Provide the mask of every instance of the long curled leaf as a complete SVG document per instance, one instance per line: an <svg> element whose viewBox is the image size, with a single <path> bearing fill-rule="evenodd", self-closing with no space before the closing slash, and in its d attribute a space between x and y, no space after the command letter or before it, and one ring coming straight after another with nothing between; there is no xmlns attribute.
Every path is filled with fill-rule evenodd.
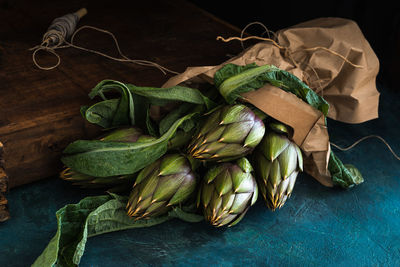
<svg viewBox="0 0 400 267"><path fill-rule="evenodd" d="M160 138L144 142L129 143L111 142L95 140L79 140L72 143L64 150L64 155L61 160L66 166L77 172L98 177L104 177L117 175L132 174L150 164L166 153L169 139L172 138L179 126L197 113L191 113L177 120Z"/></svg>
<svg viewBox="0 0 400 267"><path fill-rule="evenodd" d="M165 104L178 101L178 102L189 103L193 105L204 105L207 110L212 108L216 105L213 101L204 95L197 89L180 86L174 86L169 88L141 87L112 80L104 80L93 88L89 95L90 99L99 96L104 100L89 107L82 107L81 112L85 119L102 127L108 128L126 125L137 125L141 127L150 125L142 122L148 122L147 116L150 105L165 105ZM107 99L104 94L111 91L116 91L120 94L120 98ZM149 132L155 129L148 128ZM144 125L139 125L141 123Z"/></svg>
<svg viewBox="0 0 400 267"><path fill-rule="evenodd" d="M315 108L321 111L326 116L329 109L329 104L304 83L294 75L286 71L280 69L272 65L266 65L258 66L255 64L249 64L245 66L241 66L233 64L227 64L216 73L214 77L214 81L221 94L229 104L236 100L235 99L239 98L241 93L247 92L258 89L268 83L294 94Z"/></svg>
<svg viewBox="0 0 400 267"><path fill-rule="evenodd" d="M197 214L184 211L180 208L176 207L167 214L158 217L142 220L135 220L127 215L125 209L127 201L127 197L121 196L114 194L99 196L83 198L79 203L67 205L56 212L57 222L57 231L55 235L41 254L32 265L34 267L48 267L59 266L63 267L72 266L78 266L85 250L87 239L91 237L106 233L137 228L148 227L163 223L171 219L176 218L189 222L198 222L203 220L203 216Z"/></svg>

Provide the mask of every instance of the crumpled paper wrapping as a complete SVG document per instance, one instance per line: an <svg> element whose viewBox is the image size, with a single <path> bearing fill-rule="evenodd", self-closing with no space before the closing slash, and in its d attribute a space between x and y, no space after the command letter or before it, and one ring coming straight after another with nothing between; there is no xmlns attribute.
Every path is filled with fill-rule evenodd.
<svg viewBox="0 0 400 267"><path fill-rule="evenodd" d="M292 73L309 85L312 89L325 98L330 105L328 117L347 123L361 123L378 117L379 93L376 88L376 79L379 69L379 63L378 59L356 23L348 19L336 18L320 18L299 24L277 32L275 41L262 41L250 47L237 56L217 66L188 67L184 72L169 79L162 87L168 87L184 83L195 83L204 82L213 83L214 73L227 63L242 65L253 63L260 65L270 64ZM242 100L249 102L270 116L292 127L294 131L292 138L296 144L300 146L305 155L304 170L312 176L325 186L334 186L328 168L330 150L329 137L323 114L292 94L268 84L260 89L242 94Z"/></svg>

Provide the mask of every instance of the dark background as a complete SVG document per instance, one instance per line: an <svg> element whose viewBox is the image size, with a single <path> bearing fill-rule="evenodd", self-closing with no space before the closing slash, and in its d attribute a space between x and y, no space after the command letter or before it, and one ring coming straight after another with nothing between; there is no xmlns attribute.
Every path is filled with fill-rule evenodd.
<svg viewBox="0 0 400 267"><path fill-rule="evenodd" d="M392 87L396 84L395 80L400 74L400 70L398 62L400 62L400 10L396 0L390 1L374 0L376 1L350 0L344 0L334 1L330 0L310 1L296 1L280 0L258 1L222 1L200 0L189 1L220 18L242 29L249 23L256 21L262 22L270 30L275 31L312 19L322 17L341 17L351 19L357 22L359 26L380 60L381 68L378 76L378 80ZM263 30L261 27L253 26L247 32L255 34L260 34Z"/></svg>
<svg viewBox="0 0 400 267"><path fill-rule="evenodd" d="M200 0L186 0L197 6L241 29L242 29L249 23L256 21L262 22L270 30L275 31L309 20L320 17L341 17L351 19L357 22L359 26L380 60L381 66L380 72L378 76L379 81L392 87L396 85L396 80L400 75L400 68L397 66L400 61L400 10L398 1L394 0L321 0L299 0L295 1L289 0L266 0L262 1L244 0L231 1ZM108 1L122 9L134 10L139 2L132 0L130 1ZM19 6L22 0L0 0L0 8L5 9L11 9L14 7ZM262 33L262 28L253 26L246 32L254 34L258 34ZM91 8L88 0L81 1L82 5ZM195 25L187 25L188 30ZM0 28L1 27L1 16L0 18ZM38 5L42 1L37 1ZM153 19L149 17L149 22Z"/></svg>

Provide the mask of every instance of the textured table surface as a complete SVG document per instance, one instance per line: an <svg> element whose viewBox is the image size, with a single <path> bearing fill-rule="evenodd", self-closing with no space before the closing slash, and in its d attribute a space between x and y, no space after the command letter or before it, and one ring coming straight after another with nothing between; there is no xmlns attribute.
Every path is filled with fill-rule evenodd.
<svg viewBox="0 0 400 267"><path fill-rule="evenodd" d="M400 266L400 163L389 152L382 142L376 139L369 139L347 152L336 152L343 162L355 164L364 175L365 182L357 187L347 190L325 188L307 175L302 175L298 178L292 197L281 210L274 212L269 211L260 199L237 226L226 229L215 229L203 222L194 224L173 220L154 227L130 230L102 235L89 239L80 266L134 266L138 265L167 266L244 266L248 265L281 266ZM0 225L0 266L28 266L38 257L56 231L55 211L67 204L78 202L83 196L94 193L75 188L58 179L53 178L11 190L9 196L12 219ZM400 117L400 92L378 86L381 93L380 118L372 121L357 125L349 125L328 120L331 141L339 145L345 146L366 135L377 134L385 138L396 152L400 152Z"/></svg>

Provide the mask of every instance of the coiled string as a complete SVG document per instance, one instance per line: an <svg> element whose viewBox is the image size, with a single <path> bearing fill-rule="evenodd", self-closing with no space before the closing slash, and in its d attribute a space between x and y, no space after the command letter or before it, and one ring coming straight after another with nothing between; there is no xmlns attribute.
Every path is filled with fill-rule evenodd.
<svg viewBox="0 0 400 267"><path fill-rule="evenodd" d="M138 59L131 59L124 55L121 50L117 40L114 34L106 30L91 26L82 26L75 31L76 26L79 21L87 12L87 10L83 8L74 13L73 13L54 19L47 31L43 36L41 44L34 47L28 50L33 51L32 58L33 62L39 69L46 70L51 70L57 68L61 62L61 58L56 52L57 49L68 48L73 48L96 54L115 61L120 62L133 63L139 65L158 68L164 75L168 72L174 74L180 74L177 72L169 69L154 62ZM80 46L74 44L74 40L77 34L84 29L89 29L104 33L112 37L120 57L114 57L99 51ZM43 50L52 54L57 57L57 62L53 65L48 67L40 65L36 59L37 53L42 50ZM71 37L70 42L66 41Z"/></svg>

